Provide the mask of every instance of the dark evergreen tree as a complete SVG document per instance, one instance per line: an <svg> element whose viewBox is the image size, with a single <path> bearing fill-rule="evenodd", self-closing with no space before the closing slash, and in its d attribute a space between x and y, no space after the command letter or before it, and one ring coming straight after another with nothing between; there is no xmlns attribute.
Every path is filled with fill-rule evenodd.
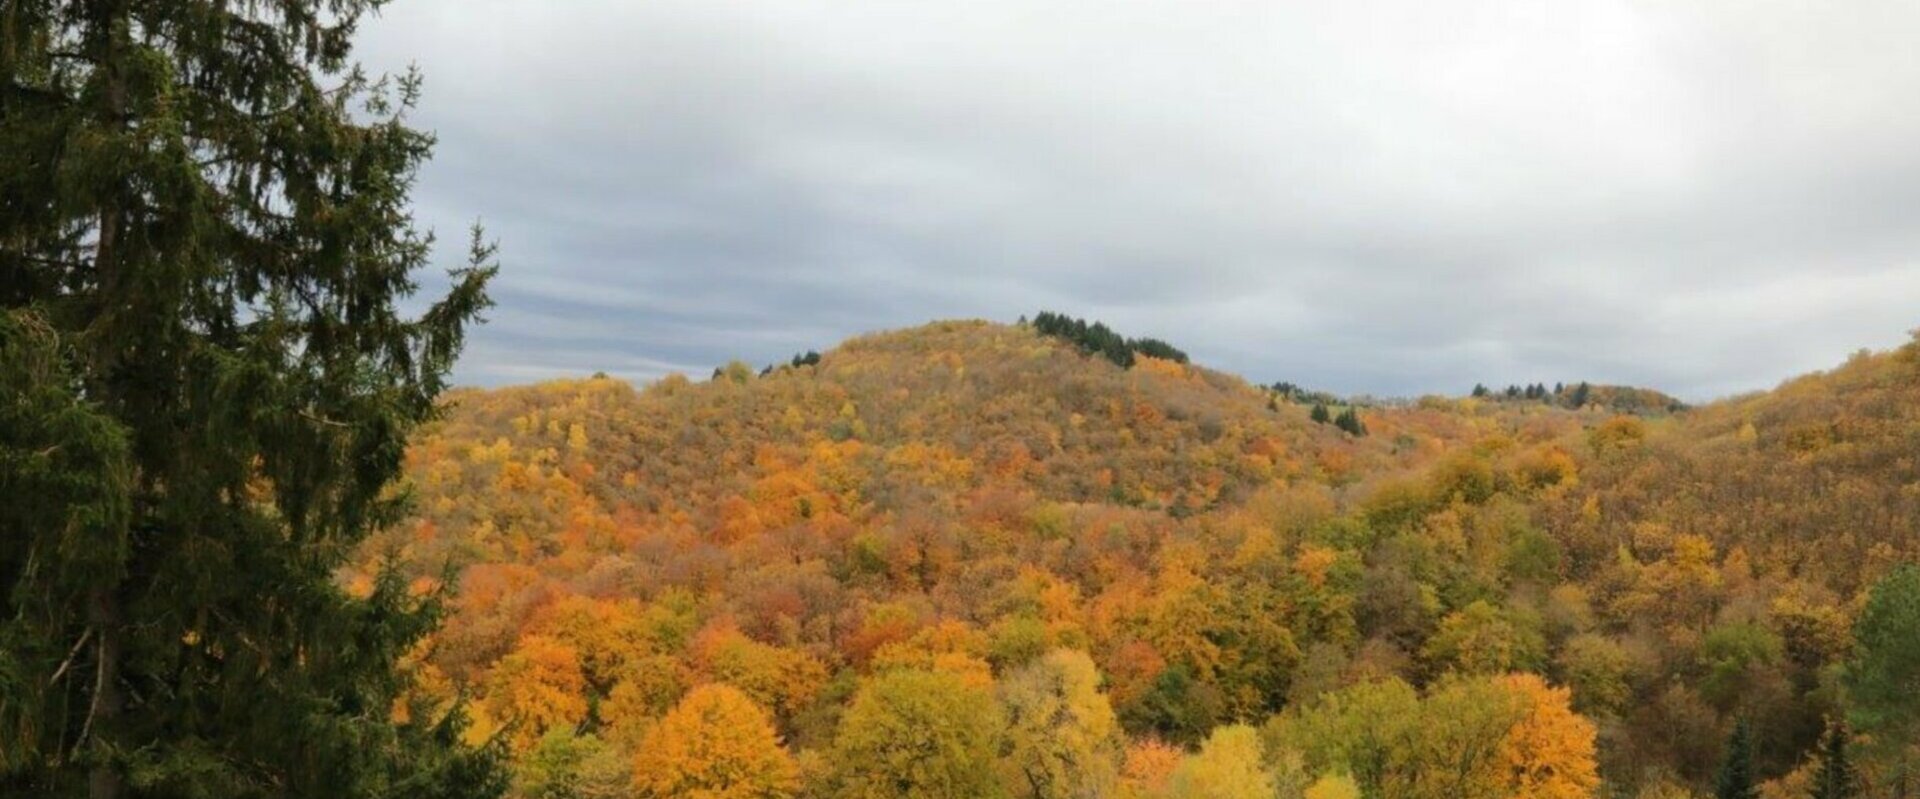
<svg viewBox="0 0 1920 799"><path fill-rule="evenodd" d="M1920 566L1904 563L1874 585L1852 631L1857 645L1852 660L1845 665L1841 681L1849 709L1848 722L1874 743L1865 749L1892 784L1905 786L1920 773Z"/></svg>
<svg viewBox="0 0 1920 799"><path fill-rule="evenodd" d="M1572 391L1571 397L1568 403L1570 407L1577 409L1585 407L1590 400L1591 394L1591 385L1583 381L1576 386Z"/></svg>
<svg viewBox="0 0 1920 799"><path fill-rule="evenodd" d="M1071 342L1083 353L1099 355L1124 368L1130 368L1137 354L1188 364L1189 359L1186 353L1163 341L1151 338L1127 339L1099 322L1088 323L1084 320L1042 310L1033 317L1032 326L1038 333Z"/></svg>
<svg viewBox="0 0 1920 799"><path fill-rule="evenodd" d="M1354 407L1349 406L1333 421L1336 427L1354 436L1365 436L1367 431L1363 423L1358 416Z"/></svg>
<svg viewBox="0 0 1920 799"><path fill-rule="evenodd" d="M1471 392L1471 396L1477 398L1484 398L1489 396L1492 392L1483 384L1476 383Z"/></svg>
<svg viewBox="0 0 1920 799"><path fill-rule="evenodd" d="M1753 768L1753 752L1751 732L1747 721L1743 717L1736 724L1728 744L1721 767L1716 779L1715 799L1760 799Z"/></svg>
<svg viewBox="0 0 1920 799"><path fill-rule="evenodd" d="M1189 356L1184 352L1161 340L1150 338L1140 338L1129 341L1129 347L1134 353L1184 364L1189 362Z"/></svg>
<svg viewBox="0 0 1920 799"><path fill-rule="evenodd" d="M1859 782L1857 773L1851 762L1847 751L1850 734L1844 722L1836 721L1829 725L1818 752L1818 767L1815 773L1812 799L1853 799L1859 796Z"/></svg>
<svg viewBox="0 0 1920 799"><path fill-rule="evenodd" d="M367 533L401 518L403 494L392 490L410 429L431 417L466 328L486 305L492 253L476 229L471 264L453 272L444 298L408 305L432 240L411 225L407 193L433 138L407 124L420 79L371 80L348 60L354 31L379 0L12 0L0 14L0 568L0 794L44 797L495 796L504 788L495 755L462 747L458 712L396 725L390 708L407 683L394 665L433 625L435 604L411 598L398 574L384 574L368 598L347 595L335 573Z"/></svg>
<svg viewBox="0 0 1920 799"><path fill-rule="evenodd" d="M1321 424L1329 423L1332 419L1330 412L1325 404L1317 403L1312 408L1310 412L1310 418L1313 422Z"/></svg>

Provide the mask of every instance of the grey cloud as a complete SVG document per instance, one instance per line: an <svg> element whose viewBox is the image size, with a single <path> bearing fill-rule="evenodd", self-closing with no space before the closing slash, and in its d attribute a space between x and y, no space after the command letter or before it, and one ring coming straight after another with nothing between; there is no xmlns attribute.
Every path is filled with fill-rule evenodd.
<svg viewBox="0 0 1920 799"><path fill-rule="evenodd" d="M402 0L368 27L363 56L377 68L417 61L429 75L421 121L442 138L417 194L424 219L446 232L484 216L508 262L493 323L478 333L457 377L487 384L601 370L643 381L675 369L696 374L736 357L760 364L865 331L948 317L1012 318L1045 307L1101 318L1126 331L1174 340L1204 362L1262 381L1282 379L1353 393L1459 392L1474 382L1593 380L1652 384L1696 400L1770 385L1794 373L1833 364L1859 346L1889 346L1920 322L1920 150L1920 64L1902 35L1920 23L1912 4L1865 2L1840 15L1807 4L1469 3L886 3Z"/></svg>

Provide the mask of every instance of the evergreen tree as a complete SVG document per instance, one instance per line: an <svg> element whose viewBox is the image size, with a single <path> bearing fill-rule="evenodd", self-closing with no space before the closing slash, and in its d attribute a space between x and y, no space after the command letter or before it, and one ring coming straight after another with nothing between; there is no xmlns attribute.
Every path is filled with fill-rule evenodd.
<svg viewBox="0 0 1920 799"><path fill-rule="evenodd" d="M1859 795L1858 776L1849 758L1847 751L1849 732L1844 723L1837 721L1830 724L1818 754L1818 768L1814 776L1813 799L1852 799Z"/></svg>
<svg viewBox="0 0 1920 799"><path fill-rule="evenodd" d="M1753 770L1751 730L1744 717L1737 722L1729 742L1724 759L1716 780L1715 799L1760 799Z"/></svg>
<svg viewBox="0 0 1920 799"><path fill-rule="evenodd" d="M1332 419L1329 411L1325 404L1321 403L1316 403L1312 408L1310 412L1310 417L1311 421L1321 424L1329 423Z"/></svg>
<svg viewBox="0 0 1920 799"><path fill-rule="evenodd" d="M1883 765L1891 780L1901 784L1912 778L1920 759L1920 566L1905 563L1874 585L1853 628L1856 650L1850 662L1846 664L1841 681L1848 704L1850 724L1874 742L1867 752Z"/></svg>
<svg viewBox="0 0 1920 799"><path fill-rule="evenodd" d="M458 712L396 725L390 709L407 684L393 664L434 624L435 610L389 573L363 598L345 593L334 574L366 534L401 517L403 495L392 490L410 429L431 417L466 328L486 305L492 253L476 229L470 266L452 272L448 293L412 318L402 312L432 245L409 221L408 191L433 137L407 126L420 78L370 79L348 60L357 24L380 0L110 0L17 0L0 17L0 497L0 794L40 796L490 796L504 789L493 753L462 747Z"/></svg>
<svg viewBox="0 0 1920 799"><path fill-rule="evenodd" d="M1363 423L1358 416L1354 407L1350 406L1335 419L1335 426L1348 433L1355 436L1365 436L1367 431Z"/></svg>
<svg viewBox="0 0 1920 799"><path fill-rule="evenodd" d="M1484 384L1476 383L1471 392L1471 396L1477 398L1484 398L1489 396L1491 392Z"/></svg>
<svg viewBox="0 0 1920 799"><path fill-rule="evenodd" d="M1574 388L1568 404L1572 407L1576 409L1585 407L1588 403L1591 395L1591 385L1583 381Z"/></svg>

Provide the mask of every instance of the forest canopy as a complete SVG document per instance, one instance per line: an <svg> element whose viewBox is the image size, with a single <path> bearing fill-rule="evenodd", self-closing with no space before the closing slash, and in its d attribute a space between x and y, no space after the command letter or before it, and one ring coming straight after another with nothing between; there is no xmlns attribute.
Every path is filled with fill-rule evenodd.
<svg viewBox="0 0 1920 799"><path fill-rule="evenodd" d="M944 322L854 339L788 368L645 386L599 378L453 395L448 416L416 438L406 457L419 515L370 544L348 584L370 591L376 563L396 557L420 587L457 572L452 615L417 656L427 706L474 697L473 741L504 734L516 753L516 794L541 797L556 780L603 780L643 796L665 796L657 750L728 708L726 755L772 776L745 796L1710 797L1724 784L1766 795L1892 796L1915 779L1912 644L1920 630L1913 562L1920 545L1920 469L1909 443L1920 428L1920 342L1756 395L1643 417L1586 405L1461 397L1347 407L1370 434L1353 436L1266 388L1191 364L1141 357L1129 369L1032 325ZM721 765L682 763L675 774L727 774ZM723 704L701 686L727 686Z"/></svg>

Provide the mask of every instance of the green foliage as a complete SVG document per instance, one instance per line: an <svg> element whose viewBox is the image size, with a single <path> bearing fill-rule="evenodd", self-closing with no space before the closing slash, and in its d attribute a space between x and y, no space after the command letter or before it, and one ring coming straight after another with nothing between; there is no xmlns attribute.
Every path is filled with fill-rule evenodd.
<svg viewBox="0 0 1920 799"><path fill-rule="evenodd" d="M1782 643L1778 635L1760 625L1751 623L1736 623L1718 626L1708 632L1701 645L1700 660L1706 671L1701 687L1702 696L1722 708L1731 708L1747 693L1757 677L1756 672L1764 672L1776 666L1782 657Z"/></svg>
<svg viewBox="0 0 1920 799"><path fill-rule="evenodd" d="M1870 752L1897 781L1910 780L1920 764L1920 566L1904 563L1874 585L1852 631L1857 646L1853 658L1845 665L1841 680L1849 708L1849 722L1872 742Z"/></svg>
<svg viewBox="0 0 1920 799"><path fill-rule="evenodd" d="M1601 635L1585 634L1570 639L1561 650L1557 662L1558 672L1571 689L1575 708L1588 715L1607 716L1615 714L1624 709L1632 688L1628 681L1634 665L1626 650L1615 641Z"/></svg>
<svg viewBox="0 0 1920 799"><path fill-rule="evenodd" d="M1856 653L1844 671L1843 682L1851 709L1850 720L1855 729L1884 741L1915 740L1920 734L1920 565L1902 565L1874 586L1852 632L1857 643Z"/></svg>
<svg viewBox="0 0 1920 799"><path fill-rule="evenodd" d="M990 693L968 686L954 674L913 669L897 669L878 674L859 690L844 715L833 747L834 795L848 799L959 799L1000 795L1002 789L995 775L995 762L1003 721Z"/></svg>
<svg viewBox="0 0 1920 799"><path fill-rule="evenodd" d="M520 799L623 799L632 793L632 780L626 760L616 749L590 734L578 735L569 730L557 729L547 733L532 750L516 764L513 782L513 794Z"/></svg>
<svg viewBox="0 0 1920 799"><path fill-rule="evenodd" d="M126 558L132 472L127 429L86 397L72 366L73 352L40 315L28 310L0 310L0 497L0 578L10 590L5 601L9 622L0 628L0 742L0 777L21 774L68 757L58 725L82 712L85 694L69 690L44 690L48 681L61 686L84 678L66 658L69 645L89 643L84 607L75 601L93 581L117 579ZM30 568L42 559L57 567L29 583ZM74 642L63 640L59 631L79 630Z"/></svg>
<svg viewBox="0 0 1920 799"><path fill-rule="evenodd" d="M407 194L433 137L406 124L420 78L370 79L350 63L352 34L379 2L155 0L97 3L27 0L7 4L0 34L0 384L0 480L9 495L0 522L0 588L7 624L0 652L0 778L11 791L39 796L494 795L505 787L489 753L459 746L459 711L396 725L388 715L408 682L393 666L436 622L435 604L390 574L356 597L336 585L336 572L368 534L402 518L404 494L394 490L409 433L431 417L467 325L486 307L492 255L476 230L471 260L437 302L411 301L432 240L411 226Z"/></svg>
<svg viewBox="0 0 1920 799"><path fill-rule="evenodd" d="M1151 338L1129 339L1117 334L1101 322L1088 323L1084 320L1043 310L1035 315L1030 324L1040 334L1068 341L1085 353L1098 354L1122 368L1131 367L1137 354L1184 364L1189 360L1187 354L1165 342Z"/></svg>
<svg viewBox="0 0 1920 799"><path fill-rule="evenodd" d="M1334 419L1334 426L1353 436L1365 436L1368 432L1366 427L1360 419L1354 406L1349 406Z"/></svg>
<svg viewBox="0 0 1920 799"><path fill-rule="evenodd" d="M1515 670L1532 670L1540 667L1545 644L1534 625L1485 601L1477 601L1444 618L1422 652L1439 672L1453 671L1465 674L1492 674Z"/></svg>
<svg viewBox="0 0 1920 799"><path fill-rule="evenodd" d="M1715 799L1760 799L1753 763L1753 744L1751 731L1748 723L1743 717L1736 724L1728 742L1721 766L1715 780Z"/></svg>
<svg viewBox="0 0 1920 799"><path fill-rule="evenodd" d="M1858 774L1848 753L1850 733L1844 722L1835 721L1829 725L1817 754L1818 765L1813 777L1813 791L1811 799L1853 799L1860 796L1860 783Z"/></svg>
<svg viewBox="0 0 1920 799"><path fill-rule="evenodd" d="M1407 779L1411 746L1416 738L1421 699L1412 687L1396 679L1359 684L1324 696L1273 720L1267 730L1271 747L1285 746L1298 750L1305 758L1312 771L1349 773L1368 795L1379 796L1384 786Z"/></svg>
<svg viewBox="0 0 1920 799"><path fill-rule="evenodd" d="M1148 690L1139 700L1123 708L1122 715L1130 729L1149 731L1172 742L1187 743L1199 741L1213 728L1224 712L1223 703L1216 689L1197 680L1187 664L1176 664L1163 670L1155 677Z"/></svg>

